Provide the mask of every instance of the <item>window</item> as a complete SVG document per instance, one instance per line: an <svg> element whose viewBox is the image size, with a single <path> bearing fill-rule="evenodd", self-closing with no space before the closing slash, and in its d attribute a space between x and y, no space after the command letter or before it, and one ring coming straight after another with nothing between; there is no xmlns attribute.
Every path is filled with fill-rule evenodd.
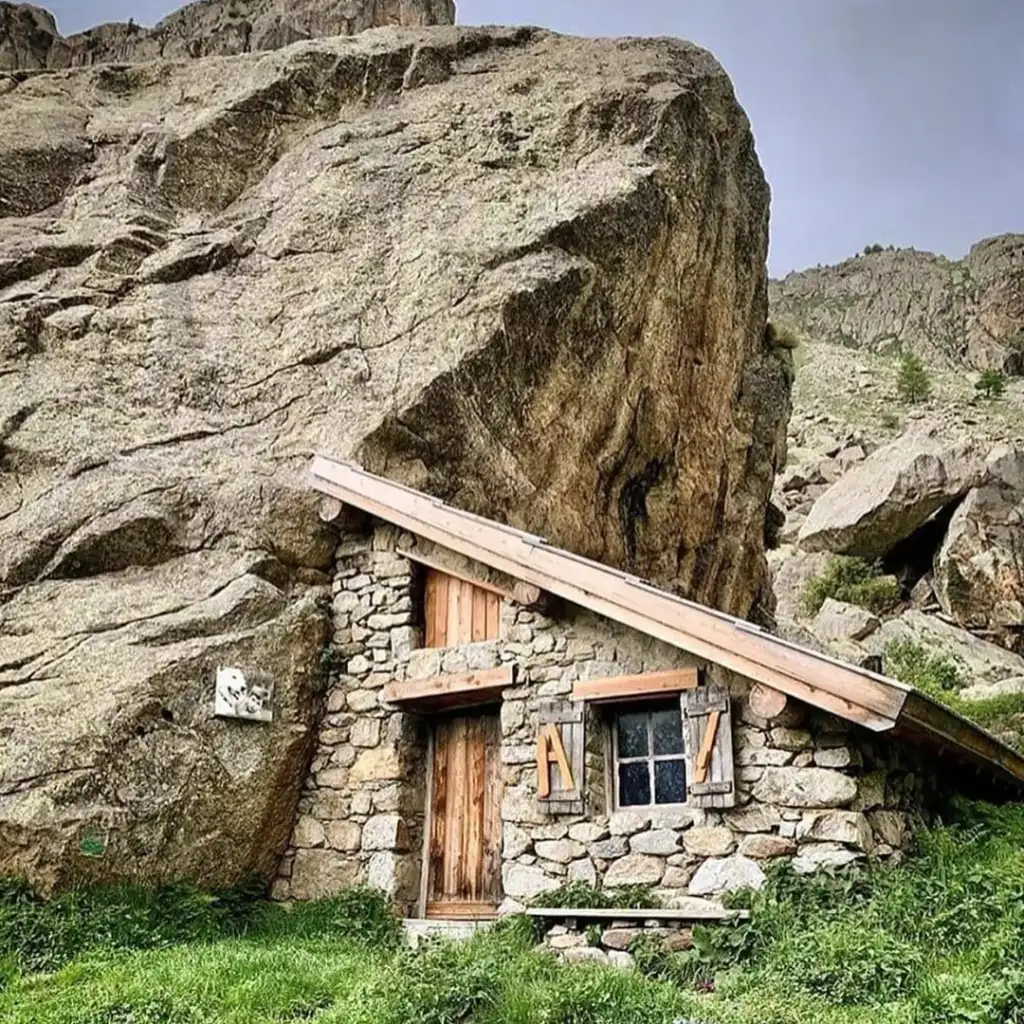
<svg viewBox="0 0 1024 1024"><path fill-rule="evenodd" d="M641 710L631 710L616 714L612 722L615 804L616 808L647 807L657 805L686 803L687 796L685 760L680 707L678 703L670 706L660 705Z"/></svg>

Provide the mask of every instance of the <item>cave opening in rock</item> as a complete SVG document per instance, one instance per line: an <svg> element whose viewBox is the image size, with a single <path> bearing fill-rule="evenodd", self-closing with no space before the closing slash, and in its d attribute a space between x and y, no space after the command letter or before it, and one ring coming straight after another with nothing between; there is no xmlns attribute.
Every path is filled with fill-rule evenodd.
<svg viewBox="0 0 1024 1024"><path fill-rule="evenodd" d="M935 559L942 545L952 518L964 498L960 498L938 510L910 535L892 547L882 560L883 571L896 577L904 591L907 595L921 579L932 572Z"/></svg>

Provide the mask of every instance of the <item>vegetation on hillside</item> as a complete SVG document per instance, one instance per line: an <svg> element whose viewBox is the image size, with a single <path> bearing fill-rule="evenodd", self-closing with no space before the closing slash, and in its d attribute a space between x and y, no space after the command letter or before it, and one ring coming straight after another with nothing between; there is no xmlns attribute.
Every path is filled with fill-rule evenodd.
<svg viewBox="0 0 1024 1024"><path fill-rule="evenodd" d="M932 386L930 377L919 357L912 353L906 353L900 361L897 379L897 391L901 400L909 404L916 404L925 400L931 395Z"/></svg>
<svg viewBox="0 0 1024 1024"><path fill-rule="evenodd" d="M1006 392L1007 378L1000 370L989 368L981 372L978 380L975 384L975 388L987 399L999 398Z"/></svg>
<svg viewBox="0 0 1024 1024"><path fill-rule="evenodd" d="M1021 749L1024 735L1024 693L1008 693L984 699L972 700L963 699L959 692L967 683L955 661L943 653L930 651L921 644L910 640L897 640L887 644L883 657L883 668L887 674L920 690L964 717L995 733L1013 746Z"/></svg>
<svg viewBox="0 0 1024 1024"><path fill-rule="evenodd" d="M588 964L565 966L535 946L534 922L516 917L462 945L432 942L416 952L400 948L396 921L379 895L358 888L334 900L297 906L292 912L254 900L249 892L205 894L181 885L150 894L138 889L93 890L46 903L13 883L0 892L0 1018L7 1024L280 1024L298 1021L345 1024L668 1024L677 1019L735 1024L1004 1024L1024 1020L1024 809L962 804L950 815L956 821L922 835L916 857L896 868L873 866L805 880L776 865L763 892L737 895L732 902L751 908L752 920L695 930L696 949L672 954L648 938L633 949L639 969L628 971Z"/></svg>
<svg viewBox="0 0 1024 1024"><path fill-rule="evenodd" d="M879 564L860 558L849 556L835 556L830 559L822 573L808 581L803 592L803 602L806 613L816 615L828 598L857 605L876 613L885 612L898 601L900 594L899 584L895 578L884 574Z"/></svg>

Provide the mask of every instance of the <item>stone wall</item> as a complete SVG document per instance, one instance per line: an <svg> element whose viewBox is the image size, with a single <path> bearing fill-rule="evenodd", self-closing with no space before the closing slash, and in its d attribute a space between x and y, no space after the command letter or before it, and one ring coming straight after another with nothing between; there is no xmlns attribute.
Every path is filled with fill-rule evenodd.
<svg viewBox="0 0 1024 1024"><path fill-rule="evenodd" d="M427 719L397 711L381 698L385 683L516 663L517 684L505 690L500 712L502 738L504 911L515 911L538 894L575 879L611 888L628 884L650 885L668 906L683 906L693 897L712 897L737 886L762 884L765 861L789 856L798 872L900 853L917 818L927 815L934 789L917 751L790 700L781 716L769 722L750 711L748 681L717 666L700 663L677 649L561 601L543 613L503 602L500 640L446 649L422 649L419 569L395 551L398 532L379 525L370 537L347 535L338 549L334 585L334 664L317 749L292 840L274 893L280 898L311 899L361 879L389 891L409 912L415 905L419 889L425 801ZM727 687L732 695L737 806L725 812L686 807L615 811L609 807L608 722L602 709L588 705L584 816L549 815L536 797L535 760L538 708L545 701L570 695L574 681L686 666L701 667L707 680Z"/></svg>

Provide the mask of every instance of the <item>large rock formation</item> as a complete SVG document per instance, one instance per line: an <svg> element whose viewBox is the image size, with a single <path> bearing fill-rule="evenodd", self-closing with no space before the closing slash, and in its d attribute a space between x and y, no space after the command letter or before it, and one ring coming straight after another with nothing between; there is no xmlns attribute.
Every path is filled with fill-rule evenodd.
<svg viewBox="0 0 1024 1024"><path fill-rule="evenodd" d="M979 241L962 262L912 249L883 250L853 257L838 265L797 272L771 284L772 315L791 322L813 339L878 351L917 351L930 364L966 364L973 367L1000 367L1011 373L1024 373L1024 235L1010 234Z"/></svg>
<svg viewBox="0 0 1024 1024"><path fill-rule="evenodd" d="M799 543L806 551L823 551L877 558L889 552L897 543L909 537L935 513L987 480L986 452L968 439L951 442L932 431L913 431L879 449L840 477L813 505L799 533Z"/></svg>
<svg viewBox="0 0 1024 1024"><path fill-rule="evenodd" d="M701 49L674 41L585 41L536 31L438 28L301 43L273 53L15 76L0 106L0 870L51 883L88 873L98 877L192 875L213 883L271 867L290 826L315 709L324 620L322 584L333 546L301 485L314 450L346 456L479 513L507 521L741 615L767 607L764 510L782 454L789 401L787 369L765 342L768 194L749 127L722 69ZM273 725L214 720L211 684L218 664L261 673L277 687Z"/></svg>
<svg viewBox="0 0 1024 1024"><path fill-rule="evenodd" d="M60 35L50 13L28 4L0 3L0 70L58 68L114 62L133 62L233 54L273 50L303 39L360 33L370 28L388 26L414 27L455 24L455 0L201 0L173 13L149 30L133 23L109 23L65 38Z"/></svg>

